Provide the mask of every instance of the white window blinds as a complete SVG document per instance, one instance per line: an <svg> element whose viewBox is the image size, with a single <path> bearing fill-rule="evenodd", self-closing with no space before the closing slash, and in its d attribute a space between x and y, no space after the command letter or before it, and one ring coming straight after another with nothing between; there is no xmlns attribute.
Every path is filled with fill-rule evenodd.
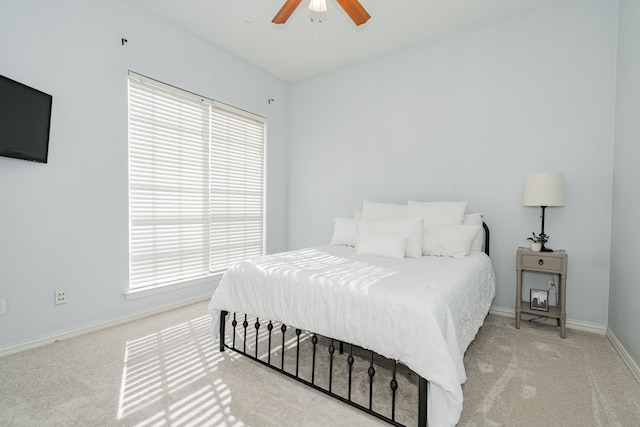
<svg viewBox="0 0 640 427"><path fill-rule="evenodd" d="M129 192L130 214L130 292L169 286L180 286L204 281L222 273L234 262L264 254L264 158L265 120L261 118L140 76L130 72L129 81Z"/></svg>

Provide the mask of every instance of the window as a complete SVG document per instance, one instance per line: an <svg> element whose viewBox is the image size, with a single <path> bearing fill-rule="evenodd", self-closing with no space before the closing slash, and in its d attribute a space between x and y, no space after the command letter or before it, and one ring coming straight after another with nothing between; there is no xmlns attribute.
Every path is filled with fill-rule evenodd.
<svg viewBox="0 0 640 427"><path fill-rule="evenodd" d="M235 262L264 254L264 146L266 120L260 117L178 89L130 72L129 77L129 169L130 277L128 298L161 289L179 287L200 283L216 278Z"/></svg>

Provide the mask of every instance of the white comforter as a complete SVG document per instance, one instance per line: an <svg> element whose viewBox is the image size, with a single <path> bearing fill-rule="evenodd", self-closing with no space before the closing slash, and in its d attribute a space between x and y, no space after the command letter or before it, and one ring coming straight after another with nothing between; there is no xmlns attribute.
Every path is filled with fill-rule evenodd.
<svg viewBox="0 0 640 427"><path fill-rule="evenodd" d="M455 425L459 419L463 400L461 385L467 379L462 356L482 324L495 294L495 277L490 259L483 253L474 253L465 258L432 257L393 259L355 255L353 248L338 246L322 246L266 256L238 263L226 272L212 298L209 306L213 321L213 331L217 334L220 310L245 312L263 318L280 321L286 324L355 344L401 362L430 382L428 398L428 420L431 427Z"/></svg>

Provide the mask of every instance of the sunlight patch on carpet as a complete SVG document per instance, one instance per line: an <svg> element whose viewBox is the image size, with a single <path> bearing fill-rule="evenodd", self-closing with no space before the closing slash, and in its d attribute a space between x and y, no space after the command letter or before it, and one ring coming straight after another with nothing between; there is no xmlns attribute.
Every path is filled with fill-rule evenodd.
<svg viewBox="0 0 640 427"><path fill-rule="evenodd" d="M158 405L161 410L135 425L140 427L173 425L171 426L202 425L232 426L241 425L229 412L228 407L232 398L227 386L218 380L212 384L206 382L193 393L194 385L218 369L217 364L223 359L223 354L210 351L211 344L209 332L210 316L206 315L127 342L125 348L117 416L118 420L125 419L139 411ZM180 393L184 390L191 390L190 394Z"/></svg>

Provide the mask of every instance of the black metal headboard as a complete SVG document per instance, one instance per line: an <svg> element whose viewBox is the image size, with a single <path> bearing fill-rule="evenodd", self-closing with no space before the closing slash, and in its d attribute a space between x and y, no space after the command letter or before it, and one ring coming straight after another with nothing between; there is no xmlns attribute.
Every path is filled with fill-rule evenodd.
<svg viewBox="0 0 640 427"><path fill-rule="evenodd" d="M483 221L484 237L484 252L488 255L489 255L490 249L490 232L488 226Z"/></svg>

